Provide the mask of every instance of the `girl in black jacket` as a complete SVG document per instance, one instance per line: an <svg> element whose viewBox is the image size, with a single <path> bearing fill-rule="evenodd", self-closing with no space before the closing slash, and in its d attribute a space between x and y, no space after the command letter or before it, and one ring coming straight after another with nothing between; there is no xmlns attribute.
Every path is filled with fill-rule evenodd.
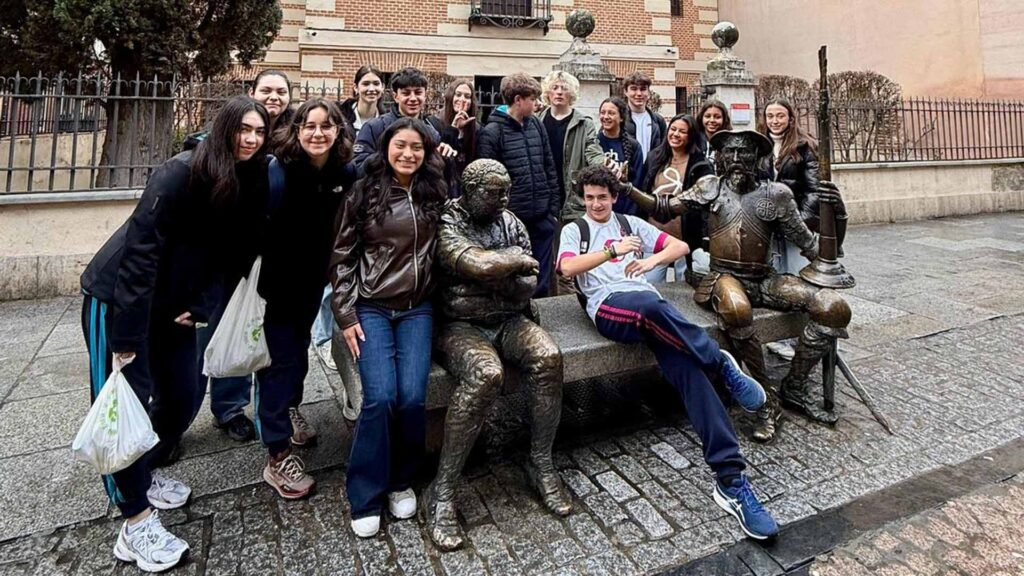
<svg viewBox="0 0 1024 576"><path fill-rule="evenodd" d="M700 178L714 173L702 151L702 142L695 119L690 115L678 114L669 120L665 141L648 156L644 170L645 178L642 190L654 194L672 194L675 190L687 190ZM665 224L655 223L658 227L681 239L691 247L691 254L687 255L685 263L692 269L693 263L692 254L702 247L705 234L705 225L702 212L690 211L679 219ZM649 282L665 282L667 274L667 267L659 267L646 274ZM685 269L677 264L675 268L677 282Z"/></svg>
<svg viewBox="0 0 1024 576"><path fill-rule="evenodd" d="M731 118L725 104L717 100L709 100L700 108L697 118L702 138L702 145L707 160L712 169L715 170L715 156L710 144L710 139L716 132L724 130L732 130Z"/></svg>
<svg viewBox="0 0 1024 576"><path fill-rule="evenodd" d="M257 421L261 439L270 453L262 476L284 499L299 499L309 494L316 482L305 472L304 462L291 448L315 442L316 430L299 411L308 364L310 332L328 276L327 272L332 243L335 219L344 196L353 186L356 174L351 164L351 142L345 137L343 117L337 103L321 98L313 98L301 104L289 124L275 132L273 147L277 159L270 168L283 167L285 187L280 205L271 215L258 291L267 301L264 327L272 364L256 373Z"/></svg>
<svg viewBox="0 0 1024 576"><path fill-rule="evenodd" d="M443 174L443 162L426 124L418 119L399 118L382 133L379 150L366 161L366 176L343 204L331 262L334 313L353 358L357 359L364 395L348 462L346 491L351 507L352 529L359 537L371 537L379 531L381 513L386 505L395 518L410 518L416 513L416 497L410 485L423 459L425 447L425 398L431 362L432 338L431 276L436 234L447 189Z"/></svg>
<svg viewBox="0 0 1024 576"><path fill-rule="evenodd" d="M773 179L786 185L791 189L804 221L813 232L819 230L819 193L817 142L800 127L795 108L787 100L779 98L769 101L765 107L763 132L774 142L774 159L771 167ZM779 260L776 264L778 271L796 274L809 262L799 254L799 249L780 238L778 244ZM840 250L846 233L847 215L844 203L840 200L835 206L837 240Z"/></svg>
<svg viewBox="0 0 1024 576"><path fill-rule="evenodd" d="M354 143L359 131L365 123L386 113L382 100L384 92L383 73L372 65L364 65L358 69L354 77L353 96L340 103L340 110L346 121L345 129L349 140Z"/></svg>
<svg viewBox="0 0 1024 576"><path fill-rule="evenodd" d="M222 232L246 227L247 214L259 212L266 193L263 146L269 118L265 108L245 95L229 100L215 118L210 135L195 149L169 159L150 176L140 201L129 220L101 248L80 278L84 297L82 321L90 359L91 391L95 399L112 369L111 354L149 414L160 443L126 469L104 478L107 493L126 519L113 552L120 560L136 562L144 571L166 570L178 563L189 545L164 529L152 508L169 509L183 506L191 493L189 487L152 470L171 454L191 420L195 404L203 398L197 377L195 322L205 322L211 309L203 295L223 281L218 272L247 269L246 256L232 253Z"/></svg>
<svg viewBox="0 0 1024 576"><path fill-rule="evenodd" d="M460 195L462 173L467 165L476 159L476 144L479 127L476 121L478 109L472 80L460 78L453 81L448 85L443 95L444 103L441 114L428 117L427 121L440 133L442 143L448 144L457 154L454 158L446 162L445 175L449 185L449 197L456 197Z"/></svg>

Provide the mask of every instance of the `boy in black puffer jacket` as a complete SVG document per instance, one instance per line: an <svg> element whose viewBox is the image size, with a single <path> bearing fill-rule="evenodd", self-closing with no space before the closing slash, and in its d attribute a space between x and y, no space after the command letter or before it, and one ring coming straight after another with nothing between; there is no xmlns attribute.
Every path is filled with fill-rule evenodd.
<svg viewBox="0 0 1024 576"><path fill-rule="evenodd" d="M524 73L516 73L502 79L501 88L502 99L507 103L507 111L500 108L491 114L487 123L478 136L477 157L497 160L505 166L512 180L512 185L509 195L509 209L526 225L534 257L541 265L535 296L547 296L552 272L552 249L561 201L556 169L546 132L541 122L533 115L534 105L541 92L540 85L535 79Z"/></svg>

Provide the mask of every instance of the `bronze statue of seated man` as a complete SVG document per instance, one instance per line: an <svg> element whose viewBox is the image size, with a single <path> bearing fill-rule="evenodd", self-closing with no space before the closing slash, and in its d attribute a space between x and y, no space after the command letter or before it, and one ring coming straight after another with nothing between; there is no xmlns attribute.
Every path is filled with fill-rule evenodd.
<svg viewBox="0 0 1024 576"><path fill-rule="evenodd" d="M532 434L527 470L546 507L560 516L570 514L572 503L552 462L552 446L561 415L563 368L561 352L551 337L530 318L530 299L536 287L539 264L533 257L526 228L507 208L510 179L506 170L499 162L483 159L472 162L463 173L462 197L449 201L444 211L438 236L437 261L442 272L439 310L443 318L435 342L437 361L459 382L449 403L438 473L424 500L429 532L436 545L445 550L459 548L464 538L456 516L455 497L457 482L488 411L502 389L506 363L514 365L529 387Z"/></svg>
<svg viewBox="0 0 1024 576"><path fill-rule="evenodd" d="M811 261L817 256L818 238L803 221L792 193L784 184L758 179L757 165L772 152L772 144L766 137L754 131L719 131L710 139L715 155L717 176L704 176L690 188L668 196L655 197L632 188L629 196L642 208L659 220L667 220L691 210L707 210L710 242L710 272L699 284L695 293L695 302L716 312L722 327L754 378L768 385L761 345L753 331L753 305L782 310L800 310L809 314L809 321L801 334L791 366L780 387L769 385L769 400L759 412L753 438L760 441L771 441L781 414L778 404L802 413L811 419L832 425L838 417L816 403L808 387L807 379L812 368L832 346L836 338L846 338L851 315L849 306L836 291L812 285L798 276L777 273L769 264L773 234L778 231L800 248L803 255ZM821 202L836 202L840 194L832 183L823 180L817 188Z"/></svg>

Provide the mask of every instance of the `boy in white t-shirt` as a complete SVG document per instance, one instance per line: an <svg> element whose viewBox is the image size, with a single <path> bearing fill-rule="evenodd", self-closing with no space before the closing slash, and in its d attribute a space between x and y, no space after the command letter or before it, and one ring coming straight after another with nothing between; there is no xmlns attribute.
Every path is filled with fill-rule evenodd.
<svg viewBox="0 0 1024 576"><path fill-rule="evenodd" d="M690 420L702 443L705 461L717 475L714 497L717 504L738 519L745 533L754 539L767 539L778 534L778 526L768 511L761 506L743 472L745 464L729 417L707 375L720 375L734 398L746 410L755 411L765 403L765 392L759 383L742 373L733 357L718 347L702 328L691 323L645 279L644 274L657 266L682 258L690 250L685 243L661 231L639 218L614 214L612 210L620 185L611 171L602 166L591 166L579 171L577 178L577 192L582 194L587 215L562 229L557 273L575 279L579 293L586 301L587 312L602 335L614 341L626 343L644 342L654 353L663 375L680 393ZM654 254L644 259L643 252Z"/></svg>

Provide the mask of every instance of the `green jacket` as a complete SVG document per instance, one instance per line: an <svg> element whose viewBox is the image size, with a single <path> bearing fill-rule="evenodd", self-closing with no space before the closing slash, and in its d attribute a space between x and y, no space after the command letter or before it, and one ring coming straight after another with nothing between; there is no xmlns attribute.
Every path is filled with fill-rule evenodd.
<svg viewBox="0 0 1024 576"><path fill-rule="evenodd" d="M574 192L572 183L577 172L588 165L600 164L604 163L604 154L597 138L597 131L593 120L589 117L584 115L574 108L566 132L564 147L564 156L565 164L561 167L564 175L565 188L562 192L564 201L560 217L563 222L572 221L582 216L585 211L582 199ZM540 116L541 123L550 113L550 108L543 110Z"/></svg>

